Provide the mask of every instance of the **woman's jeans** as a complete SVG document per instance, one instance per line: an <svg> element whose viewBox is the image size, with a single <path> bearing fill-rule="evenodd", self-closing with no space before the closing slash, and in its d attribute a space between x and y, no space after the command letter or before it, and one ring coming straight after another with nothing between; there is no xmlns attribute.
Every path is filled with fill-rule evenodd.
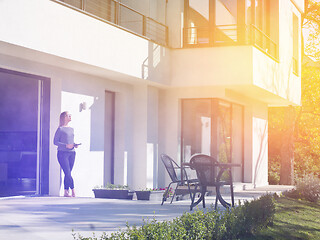
<svg viewBox="0 0 320 240"><path fill-rule="evenodd" d="M68 190L69 188L74 189L74 184L73 179L71 175L71 172L74 165L75 159L75 155L76 155L75 151L58 151L57 155L58 161L65 175L64 180L64 189Z"/></svg>

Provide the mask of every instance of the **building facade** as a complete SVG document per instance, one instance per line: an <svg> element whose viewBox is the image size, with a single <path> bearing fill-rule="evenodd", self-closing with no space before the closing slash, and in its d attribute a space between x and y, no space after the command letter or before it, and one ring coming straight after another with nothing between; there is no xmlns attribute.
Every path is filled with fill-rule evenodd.
<svg viewBox="0 0 320 240"><path fill-rule="evenodd" d="M233 170L234 181L250 187L268 185L268 106L299 105L301 88L301 14L304 10L304 0L123 0L119 1L109 0L1 0L0 5L0 87L1 91L0 158L2 195L27 194L33 193L60 195L62 174L56 156L56 148L53 144L53 136L58 126L59 114L63 111L69 111L72 115L71 125L75 130L75 140L83 144L78 148L73 174L78 196L92 196L92 187L108 183L126 184L135 190L154 187L164 187L169 179L159 158L160 153L167 153L179 163L188 161L194 153L210 154L222 162L242 163L242 167ZM11 184L18 190L13 194L5 187Z"/></svg>

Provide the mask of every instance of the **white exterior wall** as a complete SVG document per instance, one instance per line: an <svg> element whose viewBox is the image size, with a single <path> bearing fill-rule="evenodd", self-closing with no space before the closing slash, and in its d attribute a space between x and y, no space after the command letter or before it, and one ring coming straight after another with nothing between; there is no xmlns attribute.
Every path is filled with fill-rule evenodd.
<svg viewBox="0 0 320 240"><path fill-rule="evenodd" d="M254 184L254 186L263 186L268 184L268 113L268 108L266 104L261 103L253 105L252 126L252 174L252 178L250 182Z"/></svg>
<svg viewBox="0 0 320 240"><path fill-rule="evenodd" d="M303 8L305 7L304 4L305 1L303 0L292 0L293 4L295 4L295 5L297 8L301 13L304 12L305 9Z"/></svg>
<svg viewBox="0 0 320 240"><path fill-rule="evenodd" d="M175 64L174 68L172 68L172 86L178 87L185 86L189 87L194 86L211 86L246 85L252 84L252 46L231 46L229 47L196 48L172 50L172 60Z"/></svg>
<svg viewBox="0 0 320 240"><path fill-rule="evenodd" d="M244 115L244 174L243 178L245 183L250 183L255 187L268 185L268 115L268 109L267 104L259 102L251 102L249 98L244 101L245 112Z"/></svg>
<svg viewBox="0 0 320 240"><path fill-rule="evenodd" d="M147 177L146 179L147 167L147 145L146 147L147 139L147 123L148 119L147 112L148 103L147 102L148 98L147 85L139 85L134 87L134 94L133 99L135 103L133 111L133 125L134 123L133 134L134 139L133 146L133 152L135 161L132 164L130 168L133 169L133 186L136 189L142 189L146 187L146 183Z"/></svg>
<svg viewBox="0 0 320 240"><path fill-rule="evenodd" d="M159 154L158 150L159 142L158 130L159 120L159 90L154 87L148 87L147 114L148 119L147 120L147 161L146 168L147 166L146 172L147 176L146 187L149 188L154 188L158 187L158 176Z"/></svg>
<svg viewBox="0 0 320 240"><path fill-rule="evenodd" d="M163 60L169 56L161 47L142 38L123 30L51 1L35 0L26 1L20 0L4 0L0 2L0 46L7 51L13 51L8 44L12 44L62 58L79 62L105 70L104 75L111 77L117 77L117 80L128 81L128 78L123 78L116 73L125 74L132 77L140 79L146 79L156 82L163 82L157 75L152 73L160 68L163 76L169 73L167 65L162 66ZM155 64L146 67L144 72L143 67L147 62L152 62ZM52 60L54 65L59 64L56 60ZM84 71L88 69L77 69L77 71ZM154 76L154 80L150 79Z"/></svg>
<svg viewBox="0 0 320 240"><path fill-rule="evenodd" d="M117 184L124 184L124 169L125 155L127 158L128 164L128 185L133 186L134 182L133 169L129 167L135 165L134 154L139 155L139 151L133 152L133 137L134 128L138 129L131 120L134 116L133 113L142 107L137 100L133 101L134 89L130 85L114 81L80 73L33 62L28 62L24 60L4 55L0 55L0 67L13 70L47 77L51 79L50 118L50 150L49 173L49 195L58 195L60 187L60 167L57 161L56 152L56 146L53 145L53 137L59 121L59 114L63 111L68 110L72 115L72 120L70 124L75 130L75 141L83 143L78 149L74 168L73 175L78 196L92 196L92 188L97 185L103 185L104 144L104 96L106 90L116 93L115 136L115 179ZM87 109L80 112L79 105L85 101L87 105ZM137 138L135 142L140 142Z"/></svg>
<svg viewBox="0 0 320 240"><path fill-rule="evenodd" d="M272 22L279 25L278 33L273 33L275 39L278 44L279 53L279 61L274 60L253 46L240 46L220 47L202 48L180 49L172 51L172 60L175 64L171 74L173 86L204 86L209 85L224 86L242 94L274 106L293 104L298 106L300 103L301 89L300 78L293 74L292 58L293 56L293 30L292 11L300 18L300 14L293 3L290 0L274 1L271 7ZM171 38L178 38L181 31L175 28L176 33ZM299 36L299 49L301 49L301 34ZM301 66L299 66L299 72L301 72ZM186 69L192 69L192 71L186 71ZM301 62L301 55L298 61ZM177 14L174 19L177 19Z"/></svg>
<svg viewBox="0 0 320 240"><path fill-rule="evenodd" d="M267 112L268 114L267 104L255 101L244 96L234 93L223 87L186 87L184 88L176 88L163 92L161 97L162 101L159 120L162 131L160 137L160 146L159 153L164 152L173 158L178 162L180 161L181 139L180 140L181 132L181 99L189 98L218 98L227 100L231 102L236 102L244 107L244 174L243 178L245 183L249 183L255 186L262 186L268 184L268 130L267 123L268 119ZM169 182L167 174L160 173L159 180L159 185L164 185ZM237 174L234 180L238 182L242 182L242 174ZM242 156L233 156L235 159L242 158ZM158 168L162 169L161 164Z"/></svg>
<svg viewBox="0 0 320 240"><path fill-rule="evenodd" d="M301 14L295 6L290 0L283 1L279 1L279 10L280 14L279 25L280 36L279 37L279 49L280 71L280 80L279 78L280 86L284 89L286 89L286 97L291 100L296 104L300 105L301 90L301 37L301 25L299 29L298 40L299 45L298 48L299 58L297 59L299 64L299 69L298 71L300 75L296 76L293 72L293 63L292 59L293 55L293 12L298 18L298 22L301 23Z"/></svg>
<svg viewBox="0 0 320 240"><path fill-rule="evenodd" d="M285 0L278 2L279 16L278 20L279 28L278 44L279 54L279 63L267 57L261 52L258 49L254 48L253 61L252 70L253 68L253 85L257 86L270 92L276 96L278 96L287 101L281 101L281 98L277 101L273 101L269 98L263 100L273 106L278 106L291 104L296 105L300 105L301 93L301 76L297 76L293 72L293 12L298 18L298 22L301 23L301 16L299 10L295 7L300 5L292 3L295 1ZM301 75L301 51L297 51L299 52L298 64L299 62L299 69L298 71ZM298 35L298 41L299 45L297 49L301 49L301 34ZM301 25L298 32L301 33ZM301 3L302 5L303 1L296 1Z"/></svg>
<svg viewBox="0 0 320 240"><path fill-rule="evenodd" d="M253 46L237 46L210 48L180 49L168 49L128 32L48 0L1 0L0 5L0 67L43 76L51 79L50 128L50 150L49 183L50 195L58 195L60 187L60 167L56 159L56 148L52 143L53 136L58 124L60 111L69 110L73 115L72 125L76 131L76 140L82 143L77 152L76 163L73 173L79 196L92 196L92 186L103 184L104 145L104 102L105 90L115 92L116 99L115 126L115 183L120 184L127 184L134 189L149 187L164 187L168 181L168 176L158 158L160 153L166 153L179 162L181 145L181 98L221 98L244 106L244 182L258 186L267 184L268 155L267 134L267 105L300 104L300 78L292 74L292 11L300 17L297 7L303 7L303 1L279 0L279 62L273 60ZM146 1L126 2L137 7L145 14L169 25L169 43L174 48L182 47L183 7L183 0L169 0L165 9L165 1ZM87 109L79 113L79 103L87 102ZM162 19L164 10L167 18Z"/></svg>
<svg viewBox="0 0 320 240"><path fill-rule="evenodd" d="M292 52L283 52L280 44L280 53L281 59L279 63L267 56L255 47L249 46L242 46L184 49L172 50L172 62L176 63L171 73L172 79L172 86L206 86L210 85L226 87L246 96L266 102L273 105L292 104L300 104L300 97L301 93L300 78L292 73ZM281 44L286 45L290 45L292 50L292 44L282 41ZM287 59L291 59L289 63Z"/></svg>

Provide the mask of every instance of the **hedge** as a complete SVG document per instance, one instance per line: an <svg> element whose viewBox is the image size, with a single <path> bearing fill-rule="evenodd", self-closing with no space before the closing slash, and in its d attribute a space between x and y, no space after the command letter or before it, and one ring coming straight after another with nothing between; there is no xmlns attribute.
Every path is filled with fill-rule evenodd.
<svg viewBox="0 0 320 240"><path fill-rule="evenodd" d="M147 240L152 239L159 240L168 239L166 240L177 239L189 240L204 239L241 239L254 234L272 224L275 212L275 207L273 195L264 195L258 199L250 202L247 201L234 208L227 209L223 211L219 210L215 211L212 207L207 213L200 210L196 210L192 213L185 212L182 216L176 218L171 221L165 221L159 222L155 219L151 220L143 220L143 225L140 227L127 225L126 229L108 235L105 233L98 237L95 236L91 237L84 237L79 234L73 234L74 240L122 240L126 239L135 240Z"/></svg>

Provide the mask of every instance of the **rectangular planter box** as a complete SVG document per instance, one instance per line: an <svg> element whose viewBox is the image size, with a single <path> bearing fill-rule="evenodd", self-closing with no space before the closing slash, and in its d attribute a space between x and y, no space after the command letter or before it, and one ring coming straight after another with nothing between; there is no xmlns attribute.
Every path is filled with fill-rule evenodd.
<svg viewBox="0 0 320 240"><path fill-rule="evenodd" d="M133 196L133 192L129 190L123 190L105 189L93 189L93 191L96 199L97 198L101 198L118 199L128 199L132 200Z"/></svg>
<svg viewBox="0 0 320 240"><path fill-rule="evenodd" d="M137 200L150 200L150 196L151 192L149 191L135 191L137 198Z"/></svg>
<svg viewBox="0 0 320 240"><path fill-rule="evenodd" d="M161 202L163 198L163 195L165 191L164 190L161 190L157 191L151 191L150 197L150 201L159 201Z"/></svg>
<svg viewBox="0 0 320 240"><path fill-rule="evenodd" d="M137 198L137 200L143 200L158 201L162 201L163 196L164 192L163 190L158 190L160 191L135 191Z"/></svg>

